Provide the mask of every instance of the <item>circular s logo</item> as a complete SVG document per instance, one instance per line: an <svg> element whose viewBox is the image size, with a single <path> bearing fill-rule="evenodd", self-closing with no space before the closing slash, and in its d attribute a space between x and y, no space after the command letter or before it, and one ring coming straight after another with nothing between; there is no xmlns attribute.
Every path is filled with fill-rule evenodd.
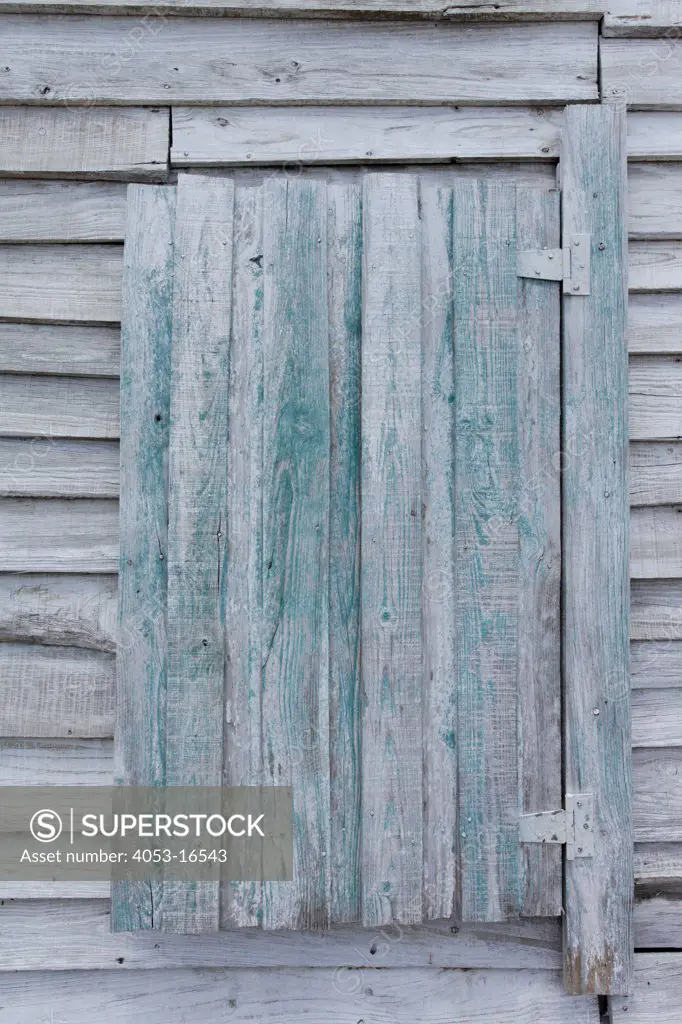
<svg viewBox="0 0 682 1024"><path fill-rule="evenodd" d="M32 817L30 823L30 830L33 836L37 841L44 842L51 842L57 839L62 832L63 824L59 814L52 810L48 809L44 809L36 812Z"/></svg>

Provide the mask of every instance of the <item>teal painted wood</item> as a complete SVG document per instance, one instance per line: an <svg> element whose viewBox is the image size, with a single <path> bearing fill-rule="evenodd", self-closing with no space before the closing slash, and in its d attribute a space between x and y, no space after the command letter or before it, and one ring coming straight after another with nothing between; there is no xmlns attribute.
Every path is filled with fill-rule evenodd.
<svg viewBox="0 0 682 1024"><path fill-rule="evenodd" d="M117 652L116 777L119 784L152 786L163 785L165 769L165 700L167 659L166 642L167 462L170 398L173 244L175 188L129 186L123 281L123 318L121 328L121 446L120 559ZM159 927L160 887L130 882L112 886L112 930L125 931Z"/></svg>
<svg viewBox="0 0 682 1024"><path fill-rule="evenodd" d="M456 839L457 817L457 711L455 673L454 435L454 384L453 289L456 285L453 272L452 227L452 188L421 183L421 207L422 298L420 311L422 350L421 383L422 419L422 490L423 512L422 550L423 712L424 813L423 828L423 914L428 920L452 917L457 874Z"/></svg>
<svg viewBox="0 0 682 1024"><path fill-rule="evenodd" d="M625 120L623 112L607 106L567 108L561 156L563 230L591 234L591 296L564 296L563 313L563 406L565 466L563 477L565 774L567 791L593 791L596 802L595 857L566 862L564 968L566 988L573 993L627 994L632 982L632 940L633 859L630 697L628 670L629 589L628 580L627 375L627 268Z"/></svg>
<svg viewBox="0 0 682 1024"><path fill-rule="evenodd" d="M464 921L502 921L519 914L522 906L521 850L518 837L519 786L517 717L518 709L517 646L519 639L519 561L518 557L520 465L519 440L519 351L515 195L515 186L477 181L454 186L453 231L455 274L455 439L456 661L458 700L458 762L460 877L460 914Z"/></svg>
<svg viewBox="0 0 682 1024"><path fill-rule="evenodd" d="M327 189L322 181L289 180L284 176L266 182L267 212L264 219L264 296L263 567L263 604L264 608L262 718L264 782L294 787L294 881L264 886L263 926L267 928L323 929L329 923L330 782L329 745L329 634L328 603L330 430L329 425L329 356L327 294Z"/></svg>
<svg viewBox="0 0 682 1024"><path fill-rule="evenodd" d="M421 298L420 233L417 178L412 175L383 173L366 175L363 196L364 265L363 270L362 435L362 677L364 700L362 752L363 846L362 859L363 921L368 927L396 922L408 924L422 921L422 781L421 504Z"/></svg>
<svg viewBox="0 0 682 1024"><path fill-rule="evenodd" d="M518 759L523 813L562 807L561 722L561 636L560 613L561 562L560 528L561 511L560 478L560 287L557 282L517 279L520 336L518 348L519 544L518 691ZM521 910L525 917L560 916L562 907L562 847L534 844L523 846ZM517 187L516 216L517 250L560 247L559 192Z"/></svg>
<svg viewBox="0 0 682 1024"><path fill-rule="evenodd" d="M168 653L166 769L166 785L221 785L223 772L224 683L226 667L225 586L228 564L225 536L227 525L228 386L234 198L232 182L197 176L180 176L177 188L174 277L169 480L168 605ZM165 930L188 932L216 931L219 925L219 886L217 881L164 884L162 919Z"/></svg>
<svg viewBox="0 0 682 1024"><path fill-rule="evenodd" d="M360 388L362 240L362 190L360 184L332 184L327 187L328 211L329 355L330 393L330 493L329 622L330 694L329 717L331 826L330 831L330 917L336 923L360 921L361 917L361 736L362 716L360 662Z"/></svg>

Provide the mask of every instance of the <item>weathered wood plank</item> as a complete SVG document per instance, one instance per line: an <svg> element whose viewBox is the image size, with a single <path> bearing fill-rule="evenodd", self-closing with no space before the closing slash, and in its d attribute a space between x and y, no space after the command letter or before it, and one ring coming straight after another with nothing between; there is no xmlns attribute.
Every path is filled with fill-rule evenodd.
<svg viewBox="0 0 682 1024"><path fill-rule="evenodd" d="M629 367L629 437L634 440L660 440L682 437L682 356L631 356Z"/></svg>
<svg viewBox="0 0 682 1024"><path fill-rule="evenodd" d="M29 445L32 454L37 458L55 438L117 439L119 435L119 381L112 379L76 378L0 374L0 436L34 439Z"/></svg>
<svg viewBox="0 0 682 1024"><path fill-rule="evenodd" d="M657 111L636 112L628 112L628 157L633 160L682 160L682 140L680 133L682 126L682 114L677 112Z"/></svg>
<svg viewBox="0 0 682 1024"><path fill-rule="evenodd" d="M421 528L421 345L420 228L418 208L418 183L414 176L368 174L363 193L364 260L363 264L361 460L362 528L361 604L362 614L362 678L364 697L362 736L362 855L363 921L366 926L416 922L422 919L422 785L422 739Z"/></svg>
<svg viewBox="0 0 682 1024"><path fill-rule="evenodd" d="M113 653L117 647L117 576L61 574L56 575L12 574L2 572L0 576L0 641L9 641L78 647ZM125 634L121 639L122 645L129 641Z"/></svg>
<svg viewBox="0 0 682 1024"><path fill-rule="evenodd" d="M131 47L129 22L124 18L99 18L95 34L89 19L8 15L0 20L4 59L10 69L0 80L0 103L138 104L295 103L375 102L416 103L557 103L597 99L597 24L570 23L558 34L551 24L461 26L446 22L368 22L229 19L169 19L162 24L150 18L139 26L140 39Z"/></svg>
<svg viewBox="0 0 682 1024"><path fill-rule="evenodd" d="M682 442L677 442L655 443L635 442L630 445L629 454L630 482L630 506L666 504L682 504ZM679 429L682 434L682 423Z"/></svg>
<svg viewBox="0 0 682 1024"><path fill-rule="evenodd" d="M629 248L629 288L631 292L682 291L682 242L633 242Z"/></svg>
<svg viewBox="0 0 682 1024"><path fill-rule="evenodd" d="M0 496L57 497L119 497L119 451L117 442L97 442L26 439L0 439Z"/></svg>
<svg viewBox="0 0 682 1024"><path fill-rule="evenodd" d="M627 248L624 219L626 190L625 117L616 107L569 107L561 157L564 230L592 235L591 296L564 296L563 369L564 449L581 455L568 460L563 473L564 754L566 791L595 793L597 821L594 858L565 862L564 977L568 991L611 994L630 991L632 971L632 833L628 659L628 555L626 278Z"/></svg>
<svg viewBox="0 0 682 1024"><path fill-rule="evenodd" d="M669 640L682 639L682 583L678 580L643 580L632 580L631 587L631 639L636 640Z"/></svg>
<svg viewBox="0 0 682 1024"><path fill-rule="evenodd" d="M636 948L640 950L653 949L680 948L682 944L682 898L662 896L647 896L635 902L635 930ZM654 843L649 848L659 850L670 844ZM654 1024L660 1024L661 1018L656 1016Z"/></svg>
<svg viewBox="0 0 682 1024"><path fill-rule="evenodd" d="M162 1024L188 1017L201 1020L203 1024L223 1024L227 1005L234 1024L256 1021L263 1024L300 1024L301 1019L317 1024L332 1020L337 1024L357 1024L357 1020L389 1020L394 1024L439 1024L451 1020L455 1006L458 1024L476 1024L487 1016L499 1024L517 1024L538 1014L538 1006L553 1024L599 1024L597 1000L570 997L563 990L559 972L498 970L453 971L416 968L409 970L375 970L365 976L335 968L229 969L177 969L165 971L63 971L9 972L3 976L4 1024L24 1024L53 1017L74 1024L96 1020L121 1022L130 1017L130 1008L149 1024Z"/></svg>
<svg viewBox="0 0 682 1024"><path fill-rule="evenodd" d="M661 749L634 749L633 754L633 780L635 837L638 842L682 842L682 788L679 783L682 766L682 748Z"/></svg>
<svg viewBox="0 0 682 1024"><path fill-rule="evenodd" d="M682 353L682 294L635 294L630 296L628 318L628 345L631 354L660 353Z"/></svg>
<svg viewBox="0 0 682 1024"><path fill-rule="evenodd" d="M85 376L118 377L120 369L120 355L119 332L116 328L77 326L0 323L0 370L4 372Z"/></svg>
<svg viewBox="0 0 682 1024"><path fill-rule="evenodd" d="M674 687L682 686L682 642L674 639L655 641L632 641L630 647L630 675L633 688L641 689ZM682 611L678 610L678 619L682 621ZM675 624L679 632L680 626Z"/></svg>
<svg viewBox="0 0 682 1024"><path fill-rule="evenodd" d="M603 34L607 37L642 37L649 38L664 37L669 40L678 40L682 24L682 3L678 0L610 0L608 9L605 14L603 25Z"/></svg>
<svg viewBox="0 0 682 1024"><path fill-rule="evenodd" d="M675 747L682 747L682 688L678 688L682 682L682 676L678 681L678 687L669 686L662 689L634 689L632 695L632 736L633 746L638 748ZM632 685L638 685L635 680Z"/></svg>
<svg viewBox="0 0 682 1024"><path fill-rule="evenodd" d="M264 664L262 737L265 783L294 786L294 881L266 885L262 926L320 929L328 926L330 887L329 638L329 500L330 446L329 409L329 337L327 287L327 200L323 182L289 181L283 177L271 183L270 208L264 220L264 257L263 607Z"/></svg>
<svg viewBox="0 0 682 1024"><path fill-rule="evenodd" d="M65 786L108 786L113 784L113 742L108 739L79 739L75 738L57 739L0 739L0 784L4 786L54 785Z"/></svg>
<svg viewBox="0 0 682 1024"><path fill-rule="evenodd" d="M386 107L382 108L304 107L285 109L229 107L175 107L172 112L173 128L172 165L177 167L264 164L333 164L354 162L407 161L440 161L456 159L556 159L558 155L562 114L551 110L476 108L442 108Z"/></svg>
<svg viewBox="0 0 682 1024"><path fill-rule="evenodd" d="M181 175L177 189L173 287L170 416L168 559L168 662L166 696L166 785L215 785L222 783L226 647L224 588L228 565L225 539L228 437L229 336L231 315L234 188L231 181ZM219 929L219 881L164 884L162 927L167 930L193 933Z"/></svg>
<svg viewBox="0 0 682 1024"><path fill-rule="evenodd" d="M14 320L110 323L120 320L120 300L122 253L121 246L80 245L76 246L32 245L0 245L0 317Z"/></svg>
<svg viewBox="0 0 682 1024"><path fill-rule="evenodd" d="M682 506L662 506L655 508L632 508L631 513L631 543L630 574L633 579L666 579L682 577Z"/></svg>
<svg viewBox="0 0 682 1024"><path fill-rule="evenodd" d="M603 38L600 47L603 98L640 110L682 110L682 54L675 41L669 39L657 44L641 39Z"/></svg>
<svg viewBox="0 0 682 1024"><path fill-rule="evenodd" d="M119 585L116 726L117 783L128 786L159 786L166 780L164 723L167 675L167 644L166 621L168 531L168 447L170 416L172 299L173 292L175 188L132 185L127 192L128 216L124 257L121 339L121 446L120 579ZM161 899L162 887L159 883L129 882L112 886L112 926L116 931L158 927L154 912Z"/></svg>
<svg viewBox="0 0 682 1024"><path fill-rule="evenodd" d="M675 1024L679 1017L679 1010L682 999L682 953L639 953L635 958L634 988L630 997L612 1000L611 1015L613 1024Z"/></svg>
<svg viewBox="0 0 682 1024"><path fill-rule="evenodd" d="M456 572L455 582L456 668L458 709L459 825L461 916L463 920L495 921L520 913L522 894L522 851L518 839L519 800L517 654L520 591L518 545L520 441L516 401L509 401L520 385L517 323L518 291L516 272L516 190L507 184L474 182L454 186L453 229L454 266L467 268L455 286L455 532Z"/></svg>
<svg viewBox="0 0 682 1024"><path fill-rule="evenodd" d="M560 935L558 921L523 921L487 931L464 925L454 934L447 920L402 931L398 942L385 939L380 933L358 927L336 927L321 935L297 932L264 932L251 928L205 936L180 936L167 933L111 933L108 902L101 899L70 899L67 905L53 899L26 898L3 907L0 916L0 971L21 970L141 970L192 967L219 968L229 964L230 968L337 968L337 989L353 979L349 968L363 968L377 974L372 968L479 968L493 965L498 969L523 967L538 970L558 970L560 966Z"/></svg>
<svg viewBox="0 0 682 1024"><path fill-rule="evenodd" d="M478 0L459 0L453 3L448 0L424 0L416 7L413 0L0 0L0 10L21 13L36 12L145 14L150 10L162 18L175 14L202 14L283 17L297 16L330 18L388 14L430 18L442 16L465 20L535 20L544 16L559 20L598 20L605 10L607 0L495 0L494 4L482 3Z"/></svg>
<svg viewBox="0 0 682 1024"><path fill-rule="evenodd" d="M5 572L21 572L110 573L118 570L118 502L108 499L30 499L0 498L0 563Z"/></svg>
<svg viewBox="0 0 682 1024"><path fill-rule="evenodd" d="M121 242L124 237L126 191L124 184L51 182L39 181L0 181L0 242Z"/></svg>
<svg viewBox="0 0 682 1024"><path fill-rule="evenodd" d="M109 737L113 735L115 675L115 657L111 654L74 648L2 643L0 647L0 670L5 698L0 709L0 732L3 737Z"/></svg>
<svg viewBox="0 0 682 1024"><path fill-rule="evenodd" d="M682 163L641 163L628 165L628 230L631 239L680 239L682 235Z"/></svg>
<svg viewBox="0 0 682 1024"><path fill-rule="evenodd" d="M682 878L682 845L677 843L664 843L639 843L635 845L635 880L638 892L643 896L655 889L657 885L664 887L675 885L678 879ZM641 935L637 935L636 946L642 946ZM682 900L679 905L680 915L680 924L682 924ZM658 943L659 947L667 943Z"/></svg>
<svg viewBox="0 0 682 1024"><path fill-rule="evenodd" d="M168 109L79 109L70 105L39 110L26 107L0 107L0 136L4 140L0 158L0 175L14 177L66 177L161 181L166 178L170 120Z"/></svg>

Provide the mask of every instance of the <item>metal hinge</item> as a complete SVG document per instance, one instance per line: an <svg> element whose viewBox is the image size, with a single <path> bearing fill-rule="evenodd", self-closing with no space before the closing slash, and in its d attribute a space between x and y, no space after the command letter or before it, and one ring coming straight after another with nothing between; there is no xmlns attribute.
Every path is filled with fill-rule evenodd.
<svg viewBox="0 0 682 1024"><path fill-rule="evenodd" d="M591 236L587 234L567 233L562 249L541 249L521 251L517 253L517 276L542 280L563 281L563 292L574 295L590 295L590 254Z"/></svg>
<svg viewBox="0 0 682 1024"><path fill-rule="evenodd" d="M594 796L590 792L580 794L567 794L565 799L566 809L520 815L519 838L521 843L551 843L566 844L566 855L568 860L594 856Z"/></svg>

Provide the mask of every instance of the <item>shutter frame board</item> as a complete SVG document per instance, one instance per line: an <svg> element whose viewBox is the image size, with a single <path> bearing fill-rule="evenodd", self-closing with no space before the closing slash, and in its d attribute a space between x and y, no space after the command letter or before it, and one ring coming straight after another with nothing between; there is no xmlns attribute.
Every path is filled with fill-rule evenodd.
<svg viewBox="0 0 682 1024"><path fill-rule="evenodd" d="M626 270L627 266L625 118L615 107L567 107L560 167L561 171L564 230L592 235L592 288L590 296L564 296L563 369L564 460L563 486L564 608L564 749L567 792L593 792L596 802L595 858L567 862L565 878L564 979L569 993L628 994L633 970L632 911L633 848L628 646L629 591L628 558Z"/></svg>

